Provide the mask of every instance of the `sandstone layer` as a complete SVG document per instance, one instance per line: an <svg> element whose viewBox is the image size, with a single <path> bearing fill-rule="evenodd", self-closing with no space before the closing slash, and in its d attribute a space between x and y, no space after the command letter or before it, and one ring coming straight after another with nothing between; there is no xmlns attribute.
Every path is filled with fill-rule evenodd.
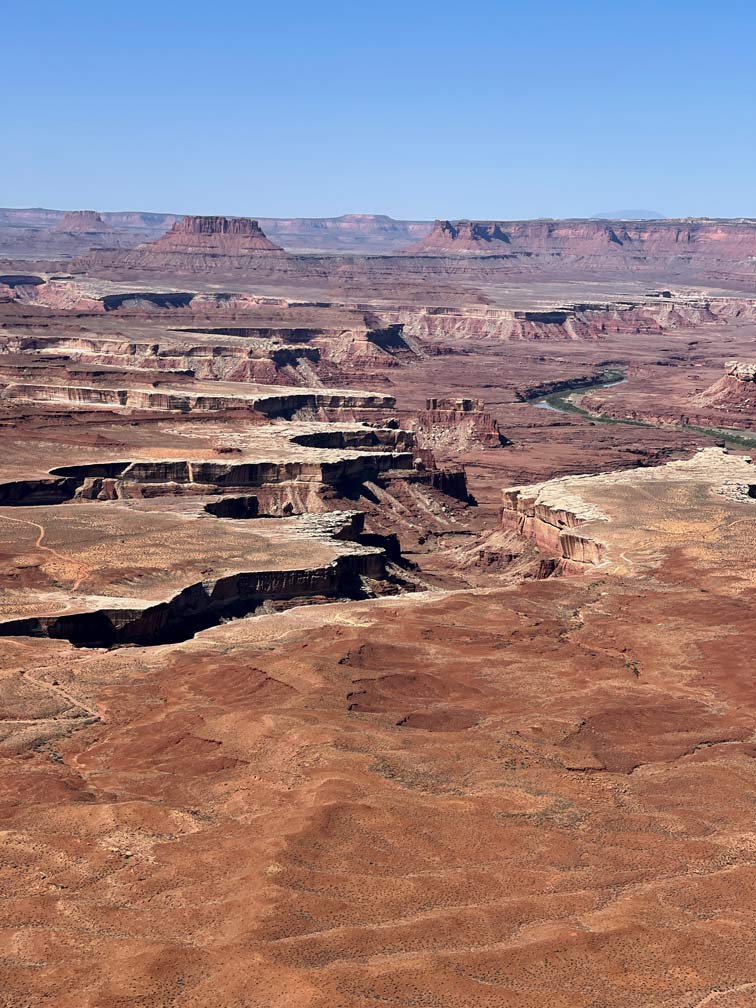
<svg viewBox="0 0 756 1008"><path fill-rule="evenodd" d="M613 254L668 255L700 254L721 258L743 259L756 254L756 221L750 220L689 220L628 221L578 220L496 221L436 221L432 232L409 251L417 252L501 254L509 252L526 253L561 252L577 255Z"/></svg>
<svg viewBox="0 0 756 1008"><path fill-rule="evenodd" d="M276 245L267 238L256 220L241 218L187 216L174 224L171 230L151 244L149 251L156 253L170 253L176 255L222 256L255 254L261 252L280 251L280 247Z"/></svg>

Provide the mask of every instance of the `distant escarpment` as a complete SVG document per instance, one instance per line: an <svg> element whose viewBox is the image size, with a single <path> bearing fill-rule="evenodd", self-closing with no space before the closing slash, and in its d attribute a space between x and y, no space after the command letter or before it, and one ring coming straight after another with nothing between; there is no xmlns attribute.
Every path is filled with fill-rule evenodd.
<svg viewBox="0 0 756 1008"><path fill-rule="evenodd" d="M261 218L260 223L265 232L288 250L298 252L349 252L369 254L398 252L409 243L426 237L432 229L432 222L397 220L382 214L345 214L338 217L326 218Z"/></svg>
<svg viewBox="0 0 756 1008"><path fill-rule="evenodd" d="M354 213L333 217L311 218L256 218L266 235L275 243L295 252L389 253L400 250L412 242L428 236L433 226L433 221L399 220L384 214ZM45 254L45 250L56 253L60 246L51 240L50 233L79 233L77 229L57 228L70 215L61 210L35 208L17 209L0 207L0 250L14 247L26 254ZM108 228L120 235L119 247L131 247L158 238L181 219L181 215L136 211L100 212L99 216Z"/></svg>
<svg viewBox="0 0 756 1008"><path fill-rule="evenodd" d="M638 221L577 220L486 221L459 221L437 220L430 235L404 250L410 255L441 256L495 256L517 261L529 261L530 268L563 271L589 267L599 271L666 272L673 276L695 272L714 278L743 278L756 276L756 220L717 220L701 219Z"/></svg>
<svg viewBox="0 0 756 1008"><path fill-rule="evenodd" d="M756 255L756 220L686 220L630 221L578 220L491 221L459 221L437 220L431 233L406 251L413 253L450 254L493 254L559 252L581 255L630 252L643 255L701 253L717 257L739 257Z"/></svg>
<svg viewBox="0 0 756 1008"><path fill-rule="evenodd" d="M467 285L508 282L510 278L544 279L620 278L638 274L658 284L707 282L716 285L751 289L756 277L756 219L623 220L437 221L397 221L382 215L346 215L336 218L252 219L190 216L177 220L168 215L82 213L73 221L58 211L0 211L0 254L27 272L33 262L50 272L60 272L61 260L75 257L74 270L116 276L127 270L188 274L209 272L241 274L289 290L297 284L334 295L364 298L367 292L393 298L401 290L403 301L445 304L450 286L460 287L458 304L471 297ZM173 224L169 231L157 238L159 228Z"/></svg>
<svg viewBox="0 0 756 1008"><path fill-rule="evenodd" d="M217 269L236 269L248 267L267 255L285 257L284 251L267 237L256 220L245 218L230 218L219 216L187 216L174 223L170 230L157 239L140 245L133 249L118 254L112 264L120 268L193 272Z"/></svg>

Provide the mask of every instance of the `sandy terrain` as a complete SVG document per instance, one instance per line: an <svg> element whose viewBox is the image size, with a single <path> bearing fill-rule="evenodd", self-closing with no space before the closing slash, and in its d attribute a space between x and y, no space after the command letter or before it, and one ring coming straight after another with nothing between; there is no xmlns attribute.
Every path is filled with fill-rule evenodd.
<svg viewBox="0 0 756 1008"><path fill-rule="evenodd" d="M386 268L334 259L319 280L293 258L275 280L221 263L215 272L93 266L75 277L51 268L2 274L0 300L0 796L5 833L0 885L0 1004L9 1008L242 1008L749 1008L756 1000L754 933L756 696L753 680L756 477L745 441L718 448L723 427L756 434L750 403L756 306L727 284L674 286L674 277L504 279L469 256L461 273L408 256L402 283L398 255Z"/></svg>

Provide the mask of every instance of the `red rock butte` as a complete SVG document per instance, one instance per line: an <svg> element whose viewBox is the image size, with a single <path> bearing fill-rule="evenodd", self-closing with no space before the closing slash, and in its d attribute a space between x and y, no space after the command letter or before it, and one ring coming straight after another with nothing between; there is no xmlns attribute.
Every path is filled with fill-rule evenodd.
<svg viewBox="0 0 756 1008"><path fill-rule="evenodd" d="M174 224L170 231L144 248L156 252L162 251L187 255L212 255L235 256L268 252L281 252L281 248L268 239L256 220L245 218L229 218L221 216L186 216Z"/></svg>
<svg viewBox="0 0 756 1008"><path fill-rule="evenodd" d="M54 231L69 234L103 234L112 232L112 227L103 220L99 213L93 210L79 210L66 213L53 227Z"/></svg>

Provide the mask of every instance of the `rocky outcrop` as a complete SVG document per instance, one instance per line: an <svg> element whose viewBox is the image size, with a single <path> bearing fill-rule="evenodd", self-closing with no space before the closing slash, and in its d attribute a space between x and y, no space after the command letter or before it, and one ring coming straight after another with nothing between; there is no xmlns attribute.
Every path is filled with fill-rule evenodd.
<svg viewBox="0 0 756 1008"><path fill-rule="evenodd" d="M709 282L750 288L756 275L756 222L751 220L674 220L646 221L560 220L510 221L437 221L431 233L402 250L384 247L382 255L360 254L360 246L333 248L329 239L320 247L289 241L286 253L263 233L258 222L244 218L190 217L180 221L162 238L135 246L136 230L117 229L107 238L108 249L85 254L86 245L56 231L58 242L38 241L40 233L17 229L0 230L0 251L16 261L45 261L51 271L58 269L55 258L76 255L75 268L110 275L132 270L182 274L238 271L255 280L291 290L294 283L333 293L379 291L390 298L399 286L420 298L430 283L459 291L468 283L504 282L510 277L578 279L587 276L617 278L633 274L667 282ZM310 230L328 236L339 232L314 221ZM360 229L363 224L347 221L344 227Z"/></svg>
<svg viewBox="0 0 756 1008"><path fill-rule="evenodd" d="M695 219L644 221L575 220L487 221L437 221L430 235L406 249L406 255L433 258L481 259L476 270L487 277L509 273L579 277L590 274L617 277L629 274L731 281L741 285L756 276L756 221ZM468 272L468 268L461 268L460 277Z"/></svg>
<svg viewBox="0 0 756 1008"><path fill-rule="evenodd" d="M588 504L568 488L565 481L553 480L545 483L506 489L503 494L502 525L505 530L512 530L532 541L542 550L558 559L558 571L565 574L580 573L602 562L606 546L599 539L577 532L578 527L588 522L609 520L598 508Z"/></svg>
<svg viewBox="0 0 756 1008"><path fill-rule="evenodd" d="M208 384L207 391L189 391L180 389L112 388L57 384L15 382L6 386L0 393L0 398L27 400L37 402L64 403L69 405L191 412L211 412L231 410L252 410L268 417L291 417L299 410L317 411L321 409L390 409L394 403L393 397L370 393L321 391L251 392L235 394L217 394L211 391L212 385Z"/></svg>
<svg viewBox="0 0 756 1008"><path fill-rule="evenodd" d="M726 300L708 299L676 295L669 298L649 298L645 300L565 304L539 310L515 310L473 306L467 307L405 307L388 310L387 317L403 323L405 336L423 341L436 341L445 337L474 340L489 339L516 341L596 341L607 333L662 332L669 329L715 321L718 317L728 317L733 308ZM740 304L740 312L745 311L745 306Z"/></svg>
<svg viewBox="0 0 756 1008"><path fill-rule="evenodd" d="M386 553L382 548L359 543L365 518L360 512L331 512L327 514L303 516L298 522L298 534L304 539L340 543L338 555L328 564L296 569L250 570L204 580L184 587L168 600L139 606L123 604L52 616L37 616L0 622L0 636L26 636L65 639L78 646L109 647L127 644L155 645L187 639L199 630L233 617L248 615L265 604L366 595L365 580L374 582L386 579Z"/></svg>
<svg viewBox="0 0 756 1008"><path fill-rule="evenodd" d="M428 252L443 253L482 252L487 245L494 250L502 251L502 246L511 245L511 239L503 222L485 221L460 221L436 220L429 235L406 251L415 252Z"/></svg>
<svg viewBox="0 0 756 1008"><path fill-rule="evenodd" d="M692 220L631 221L575 220L495 221L459 221L437 220L430 235L406 251L411 253L450 254L566 253L574 255L616 255L624 253L647 255L672 255L699 254L716 258L743 259L756 254L756 220Z"/></svg>
<svg viewBox="0 0 756 1008"><path fill-rule="evenodd" d="M433 227L433 221L418 221L398 220L382 214L357 213L325 218L258 218L258 223L272 241L288 249L303 252L340 252L385 253L396 251L428 235ZM181 219L181 215L135 211L101 212L99 216L106 225L125 237L133 235L133 244L159 237ZM66 215L62 210L0 208L0 246L6 231L10 235L24 233L42 238L45 232L58 225ZM40 250L44 248L43 240L37 242Z"/></svg>
<svg viewBox="0 0 756 1008"><path fill-rule="evenodd" d="M418 447L439 450L460 452L477 447L490 448L508 444L508 440L499 430L497 422L486 410L484 400L465 398L434 398L426 399L426 411L407 421L407 425L416 433Z"/></svg>
<svg viewBox="0 0 756 1008"><path fill-rule="evenodd" d="M53 231L74 235L106 235L112 233L113 228L104 222L100 214L93 210L80 210L66 213L53 227Z"/></svg>
<svg viewBox="0 0 756 1008"><path fill-rule="evenodd" d="M174 224L170 231L155 241L141 248L145 254L191 256L243 256L269 252L280 252L281 248L268 239L255 219L243 218L230 218L219 216L187 216Z"/></svg>
<svg viewBox="0 0 756 1008"><path fill-rule="evenodd" d="M282 514L284 500L278 492L261 504L259 497L248 496L249 488L272 490L284 484L297 484L297 492L304 496L321 494L326 488L349 491L398 473L406 478L416 477L414 442L410 432L392 428L381 429L365 425L300 424L300 433L287 434L284 427L278 436L266 440L256 456L246 457L224 450L222 458L192 459L171 458L83 463L52 468L44 478L0 482L0 506L40 506L76 501L107 501L178 496L225 495L228 502L206 506L209 513L235 518L231 494L248 517L253 504L256 514ZM423 452L429 470L436 468L432 455ZM426 479L432 484L430 473L422 472ZM281 507L269 502L281 500Z"/></svg>
<svg viewBox="0 0 756 1008"><path fill-rule="evenodd" d="M171 274L237 270L242 269L254 274L261 272L266 275L285 274L287 255L280 247L268 239L256 220L245 218L229 218L218 216L187 216L176 222L170 230L159 238L137 246L127 251L109 254L98 253L87 259L77 260L77 266L92 266L99 268L133 269ZM268 259L281 263L274 267L262 266Z"/></svg>
<svg viewBox="0 0 756 1008"><path fill-rule="evenodd" d="M542 550L557 560L557 573L570 574L585 573L598 566L614 571L637 571L657 549L660 556L666 545L678 543L670 533L670 508L703 507L713 494L743 502L753 499L754 476L750 458L730 454L722 448L708 447L689 458L651 467L590 475L566 476L527 486L510 487L503 492L502 525L505 530L513 530L534 542ZM650 510L639 520L639 494ZM672 489L675 484L688 484L691 492L679 493ZM634 545L637 551L636 556L626 557Z"/></svg>
<svg viewBox="0 0 756 1008"><path fill-rule="evenodd" d="M756 415L756 363L732 360L725 363L725 374L715 383L691 399L694 406L726 410L731 410L737 413Z"/></svg>
<svg viewBox="0 0 756 1008"><path fill-rule="evenodd" d="M747 363L736 361L728 361L725 365L726 374L735 378L740 381L753 383L756 382L756 363L751 362Z"/></svg>
<svg viewBox="0 0 756 1008"><path fill-rule="evenodd" d="M282 385L307 384L296 371L304 360L315 367L320 361L319 347L286 342L282 346L272 339L217 338L193 341L180 335L161 334L160 341L130 341L111 337L68 335L52 332L40 332L32 336L0 333L0 350L28 358L30 364L34 362L45 364L58 355L64 356L70 375L74 364L79 381L85 377L87 365L91 367L91 375L104 368L122 368L124 372L145 371L171 374L184 373L200 380L214 380Z"/></svg>
<svg viewBox="0 0 756 1008"><path fill-rule="evenodd" d="M0 208L0 253L17 257L38 259L68 257L84 252L94 247L129 248L159 236L179 218L175 215L134 212L112 212L79 211L65 212L60 210Z"/></svg>

